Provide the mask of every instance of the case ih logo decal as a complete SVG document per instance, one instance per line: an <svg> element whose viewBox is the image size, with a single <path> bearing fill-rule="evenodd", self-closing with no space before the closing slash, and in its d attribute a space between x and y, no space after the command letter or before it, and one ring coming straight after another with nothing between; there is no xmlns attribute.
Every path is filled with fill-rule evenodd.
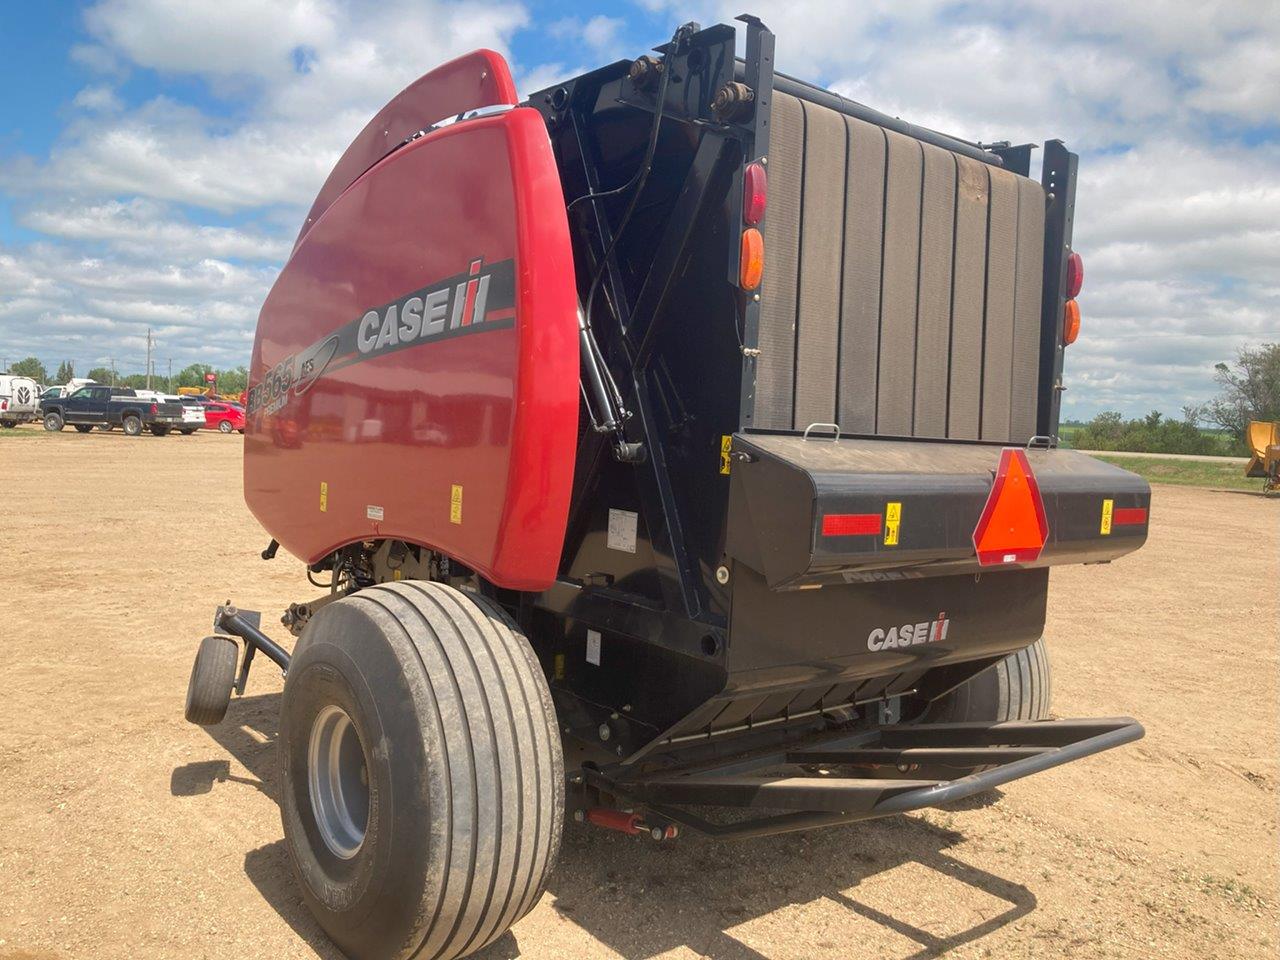
<svg viewBox="0 0 1280 960"><path fill-rule="evenodd" d="M899 648L933 642L946 639L950 621L945 612L940 612L936 619L913 624L909 623L888 628L875 628L869 634L867 640L868 650L875 651Z"/></svg>
<svg viewBox="0 0 1280 960"><path fill-rule="evenodd" d="M273 412L283 407L291 397L305 393L327 372L415 346L487 330L508 328L514 325L514 262L510 259L488 266L479 258L471 260L466 271L404 295L394 301L366 310L363 314L299 353L286 358L266 373L261 381L250 388L246 413Z"/></svg>

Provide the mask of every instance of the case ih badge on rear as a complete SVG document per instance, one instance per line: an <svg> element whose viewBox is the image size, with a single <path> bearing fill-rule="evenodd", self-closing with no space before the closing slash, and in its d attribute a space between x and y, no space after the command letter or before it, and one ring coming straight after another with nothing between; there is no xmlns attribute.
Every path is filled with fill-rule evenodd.
<svg viewBox="0 0 1280 960"><path fill-rule="evenodd" d="M1071 251L1076 159L1058 140L1044 143L1042 179L1030 179L1028 146L982 146L903 122L773 71L774 36L746 17L745 60L736 60L734 28L683 26L657 56L607 66L519 100L505 61L482 49L420 78L374 117L335 165L261 311L253 355L244 476L245 500L272 538L263 559L284 547L323 591L294 602L280 620L296 641L290 653L249 612L221 606L193 666L185 715L197 724L221 723L259 654L286 671L278 740L282 826L302 896L324 930L351 958L459 958L489 944L537 903L556 861L564 818L666 842L683 830L736 839L842 823L943 804L1139 738L1143 728L1132 719L1049 720L1045 611L1050 566L1115 560L1143 545L1150 492L1141 478L1055 445L1064 350L1079 333L1080 264ZM947 377L975 358L987 358L978 377ZM916 297L917 278L943 287L941 295ZM865 322L880 330L878 345L863 350ZM846 250L835 276L821 255ZM1133 522L1099 525L1104 508ZM992 284L1017 295L983 300Z"/></svg>

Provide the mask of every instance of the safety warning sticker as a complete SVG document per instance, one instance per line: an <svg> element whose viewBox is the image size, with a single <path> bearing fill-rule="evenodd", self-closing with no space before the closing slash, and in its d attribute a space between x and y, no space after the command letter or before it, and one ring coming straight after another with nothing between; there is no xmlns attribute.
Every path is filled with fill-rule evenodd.
<svg viewBox="0 0 1280 960"><path fill-rule="evenodd" d="M607 538L607 548L634 554L636 550L638 516L635 512L611 508L609 512Z"/></svg>
<svg viewBox="0 0 1280 960"><path fill-rule="evenodd" d="M1112 499L1104 499L1102 507L1100 527L1100 535L1110 535L1112 531L1114 500Z"/></svg>
<svg viewBox="0 0 1280 960"><path fill-rule="evenodd" d="M899 542L899 532L901 520L901 502L890 502L886 505L883 543L887 546L896 546Z"/></svg>

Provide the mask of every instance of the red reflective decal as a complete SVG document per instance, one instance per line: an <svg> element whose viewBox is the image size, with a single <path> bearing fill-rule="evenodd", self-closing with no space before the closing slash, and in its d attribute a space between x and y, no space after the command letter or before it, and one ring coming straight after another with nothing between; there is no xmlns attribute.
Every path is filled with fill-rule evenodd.
<svg viewBox="0 0 1280 960"><path fill-rule="evenodd" d="M828 514L823 517L822 526L822 536L827 537L835 536L878 535L881 531L881 525L882 519L880 514Z"/></svg>
<svg viewBox="0 0 1280 960"><path fill-rule="evenodd" d="M1116 508L1113 512L1113 524L1118 525L1137 525L1146 523L1148 510L1146 508L1136 507L1131 508Z"/></svg>
<svg viewBox="0 0 1280 960"><path fill-rule="evenodd" d="M973 533L973 540L980 565L993 565L1034 562L1038 558L1048 537L1048 525L1038 485L1025 452L1018 448L1003 448L994 482L982 514Z"/></svg>

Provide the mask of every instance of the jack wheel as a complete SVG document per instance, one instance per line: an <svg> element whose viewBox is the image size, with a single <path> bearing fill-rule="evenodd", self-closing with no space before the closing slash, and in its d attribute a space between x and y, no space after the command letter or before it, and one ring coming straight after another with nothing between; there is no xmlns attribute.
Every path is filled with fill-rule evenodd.
<svg viewBox="0 0 1280 960"><path fill-rule="evenodd" d="M227 636L208 636L202 640L194 662L187 693L184 718L195 724L205 726L217 725L224 718L235 682L239 651L238 642Z"/></svg>

